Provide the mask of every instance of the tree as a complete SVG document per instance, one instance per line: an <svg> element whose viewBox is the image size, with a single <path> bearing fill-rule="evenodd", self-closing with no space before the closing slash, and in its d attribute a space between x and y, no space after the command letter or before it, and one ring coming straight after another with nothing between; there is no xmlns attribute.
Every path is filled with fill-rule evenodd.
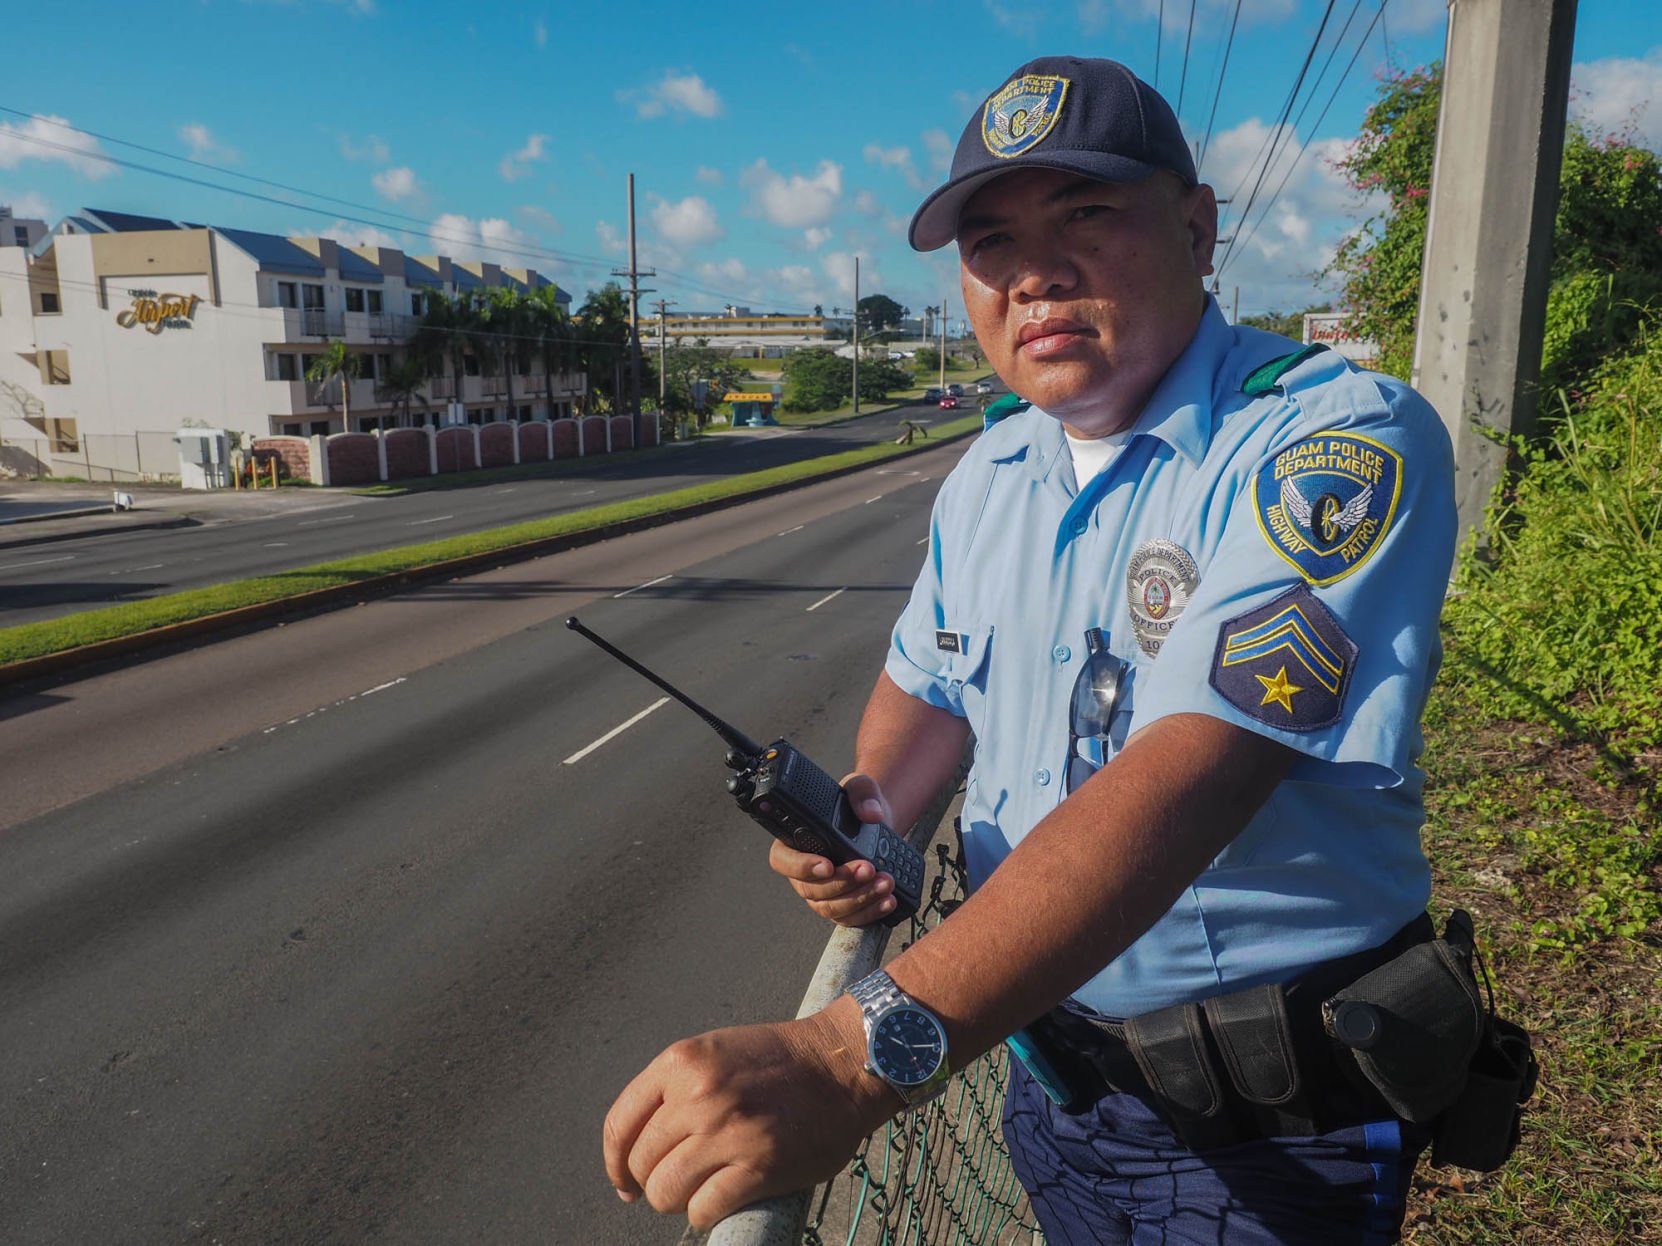
<svg viewBox="0 0 1662 1246"><path fill-rule="evenodd" d="M414 353L425 361L431 373L437 374L443 371L441 360L449 360L454 385L451 394L452 401L461 401L466 353L475 346L478 334L477 316L472 297L462 293L449 297L436 290L428 294L426 315L413 343Z"/></svg>
<svg viewBox="0 0 1662 1246"><path fill-rule="evenodd" d="M360 374L361 357L351 352L342 339L331 339L325 349L307 369L306 374L308 380L325 384L336 381L340 382L340 396L344 431L351 431L349 400L350 382Z"/></svg>
<svg viewBox="0 0 1662 1246"><path fill-rule="evenodd" d="M411 414L413 401L419 401L426 412L431 412L431 403L424 392L430 370L421 359L414 356L407 356L394 363L379 383L378 392L391 400L407 421Z"/></svg>
<svg viewBox="0 0 1662 1246"><path fill-rule="evenodd" d="M617 283L608 283L591 293L577 314L580 358L589 376L589 392L597 406L618 410L621 382L621 367L626 363L630 329L628 301Z"/></svg>
<svg viewBox="0 0 1662 1246"><path fill-rule="evenodd" d="M682 344L669 347L663 352L663 365L666 412L680 417L695 411L694 386L697 381L707 382L710 392L718 396L735 389L742 389L749 376L746 368L732 360L728 348L711 348L707 339L700 338L690 345ZM698 411L699 425L703 427L711 401L706 400L704 408Z"/></svg>
<svg viewBox="0 0 1662 1246"><path fill-rule="evenodd" d="M891 298L880 293L867 296L858 301L856 313L862 337L880 334L887 330L897 329L904 319L906 309Z"/></svg>
<svg viewBox="0 0 1662 1246"><path fill-rule="evenodd" d="M1645 322L1644 307L1662 300L1662 167L1656 154L1634 145L1627 133L1595 138L1573 124L1566 134L1541 372L1543 388L1573 386L1597 359L1636 340ZM1407 378L1412 361L1441 81L1440 64L1386 78L1365 118L1358 142L1337 166L1355 190L1385 193L1385 207L1340 246L1326 272L1341 280L1341 307L1354 313L1354 330L1380 343L1380 369Z"/></svg>
<svg viewBox="0 0 1662 1246"><path fill-rule="evenodd" d="M1244 325L1276 333L1298 340L1302 340L1303 328L1303 319L1306 314L1327 312L1332 309L1329 303L1310 306L1301 312L1284 313L1274 310L1265 313L1241 316L1239 322Z"/></svg>
<svg viewBox="0 0 1662 1246"><path fill-rule="evenodd" d="M531 292L526 301L526 327L542 360L545 374L545 397L550 415L553 411L553 378L556 373L563 375L576 369L579 362L579 346L576 336L577 328L566 308L559 300L557 286L548 285Z"/></svg>

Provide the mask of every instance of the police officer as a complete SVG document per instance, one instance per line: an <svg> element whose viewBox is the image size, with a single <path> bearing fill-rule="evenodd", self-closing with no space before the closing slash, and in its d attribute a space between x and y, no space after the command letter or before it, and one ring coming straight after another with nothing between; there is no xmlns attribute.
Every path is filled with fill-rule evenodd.
<svg viewBox="0 0 1662 1246"><path fill-rule="evenodd" d="M865 818L909 826L949 775L973 732L977 753L961 819L973 894L945 923L819 1014L796 1022L716 1031L671 1047L623 1092L606 1121L607 1169L620 1194L709 1224L748 1201L829 1178L874 1127L1007 1036L1017 1052L1005 1108L1005 1141L1050 1242L1338 1243L1393 1240L1424 1133L1328 1064L1319 1001L1424 935L1430 875L1422 852L1418 722L1440 654L1436 622L1455 544L1450 445L1435 411L1404 385L1278 337L1229 325L1204 289L1216 237L1216 207L1166 101L1114 61L1046 57L1019 68L966 125L948 181L918 209L910 239L922 251L957 242L967 311L990 364L1032 406L995 424L966 454L936 500L929 552L862 720L849 787ZM863 925L892 908L891 879L774 846L772 864L823 917Z"/></svg>

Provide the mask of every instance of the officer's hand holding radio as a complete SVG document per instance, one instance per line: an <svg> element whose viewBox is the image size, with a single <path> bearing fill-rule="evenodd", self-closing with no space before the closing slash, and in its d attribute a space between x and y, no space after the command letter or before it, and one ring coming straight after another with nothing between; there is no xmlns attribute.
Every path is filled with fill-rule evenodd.
<svg viewBox="0 0 1662 1246"><path fill-rule="evenodd" d="M877 923L894 909L894 879L887 873L878 871L868 860L854 860L839 866L822 856L798 851L778 840L773 840L768 861L772 869L787 880L817 916L843 926L858 927ZM875 779L858 773L845 776L841 782L861 822L894 826L892 812Z"/></svg>

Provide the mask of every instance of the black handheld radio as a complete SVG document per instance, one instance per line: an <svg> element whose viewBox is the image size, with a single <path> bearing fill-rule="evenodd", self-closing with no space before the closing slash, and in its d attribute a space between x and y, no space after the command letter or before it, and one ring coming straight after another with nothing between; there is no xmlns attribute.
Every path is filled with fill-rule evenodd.
<svg viewBox="0 0 1662 1246"><path fill-rule="evenodd" d="M914 915L921 905L924 863L921 853L885 825L861 823L840 785L783 737L764 748L571 617L565 624L695 712L730 746L723 761L735 774L725 784L740 808L776 838L798 851L823 856L839 865L863 858L894 879L895 908L882 919L890 927Z"/></svg>

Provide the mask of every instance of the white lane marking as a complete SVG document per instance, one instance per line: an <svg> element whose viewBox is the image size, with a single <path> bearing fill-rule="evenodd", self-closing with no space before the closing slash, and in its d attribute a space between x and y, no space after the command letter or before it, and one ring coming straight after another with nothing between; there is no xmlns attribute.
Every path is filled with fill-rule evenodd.
<svg viewBox="0 0 1662 1246"><path fill-rule="evenodd" d="M878 495L871 498L868 498L864 504L868 505L876 501L881 500L884 495Z"/></svg>
<svg viewBox="0 0 1662 1246"><path fill-rule="evenodd" d="M591 496L599 491L595 489L588 490L572 494L569 496L578 497Z"/></svg>
<svg viewBox="0 0 1662 1246"><path fill-rule="evenodd" d="M411 521L410 526L414 526L454 519L455 515L449 514L415 521Z"/></svg>
<svg viewBox="0 0 1662 1246"><path fill-rule="evenodd" d="M283 727L298 724L320 714L326 713L330 708L338 708L354 701L400 685L406 681L408 677L399 677L337 701L331 706L324 706L276 725L264 729L263 734L270 734Z"/></svg>
<svg viewBox="0 0 1662 1246"><path fill-rule="evenodd" d="M921 475L920 470L880 469L874 474L906 476L915 477Z"/></svg>
<svg viewBox="0 0 1662 1246"><path fill-rule="evenodd" d="M343 521L353 518L355 513L350 513L345 515L331 517L306 521L300 521L296 526L312 526Z"/></svg>
<svg viewBox="0 0 1662 1246"><path fill-rule="evenodd" d="M265 543L264 548L272 548L287 547L289 543L287 542L274 542L270 543Z"/></svg>
<svg viewBox="0 0 1662 1246"><path fill-rule="evenodd" d="M140 572L164 567L166 564L157 563L159 564L149 564L137 567L108 572L107 574L112 575Z"/></svg>
<svg viewBox="0 0 1662 1246"><path fill-rule="evenodd" d="M804 529L805 525L798 525L794 527L783 531L776 534L776 536L784 536Z"/></svg>
<svg viewBox="0 0 1662 1246"><path fill-rule="evenodd" d="M655 579L613 595L614 599L623 597L646 588L659 584L672 578L672 575L665 575Z"/></svg>
<svg viewBox="0 0 1662 1246"><path fill-rule="evenodd" d="M846 586L833 592L806 608L806 612L813 611L832 600L846 591Z"/></svg>
<svg viewBox="0 0 1662 1246"><path fill-rule="evenodd" d="M0 570L15 569L74 560L76 556L69 555L60 557L9 564L0 565Z"/></svg>
<svg viewBox="0 0 1662 1246"><path fill-rule="evenodd" d="M668 696L660 698L655 702L577 752L564 759L562 764L569 765L574 764L589 754L602 746L668 702Z"/></svg>
<svg viewBox="0 0 1662 1246"><path fill-rule="evenodd" d="M510 487L506 488L498 488L498 496L509 494L515 492L516 487Z"/></svg>
<svg viewBox="0 0 1662 1246"><path fill-rule="evenodd" d="M920 546L929 544L930 537L926 537L915 543Z"/></svg>

